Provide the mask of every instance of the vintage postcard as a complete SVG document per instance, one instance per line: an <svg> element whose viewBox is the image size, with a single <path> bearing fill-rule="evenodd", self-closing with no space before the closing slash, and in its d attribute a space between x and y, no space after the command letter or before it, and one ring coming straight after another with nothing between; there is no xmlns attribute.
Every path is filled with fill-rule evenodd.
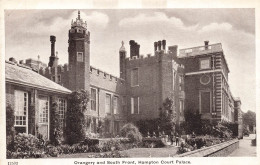
<svg viewBox="0 0 260 165"><path fill-rule="evenodd" d="M245 164L255 164L259 161L257 149L257 135L258 131L257 120L259 77L257 59L259 43L257 34L259 27L257 2L250 2L235 6L228 2L221 4L212 3L211 8L203 3L185 6L171 1L138 1L132 3L125 1L104 1L85 2L65 2L60 8L54 0L52 10L48 6L49 2L32 2L31 7L3 2L1 21L1 41L2 91L1 131L1 155L0 164L12 165L35 164L64 164L69 165L92 164L118 164L122 165L141 164L145 165L156 164Z"/></svg>

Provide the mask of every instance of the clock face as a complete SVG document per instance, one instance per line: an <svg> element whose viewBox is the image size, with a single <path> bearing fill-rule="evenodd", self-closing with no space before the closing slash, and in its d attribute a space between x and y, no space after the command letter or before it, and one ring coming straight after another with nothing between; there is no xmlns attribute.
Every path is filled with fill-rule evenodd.
<svg viewBox="0 0 260 165"><path fill-rule="evenodd" d="M211 80L210 76L206 75L203 75L200 79L200 83L204 85L207 85L210 81Z"/></svg>

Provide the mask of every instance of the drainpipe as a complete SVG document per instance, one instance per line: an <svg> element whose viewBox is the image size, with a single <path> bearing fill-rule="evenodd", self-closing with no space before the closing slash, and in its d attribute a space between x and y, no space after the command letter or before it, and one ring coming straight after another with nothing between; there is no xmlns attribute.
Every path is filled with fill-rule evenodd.
<svg viewBox="0 0 260 165"><path fill-rule="evenodd" d="M99 99L100 93L100 89L98 87L97 92L97 102L98 116L98 122L100 119L100 112L99 105L99 101L100 97Z"/></svg>
<svg viewBox="0 0 260 165"><path fill-rule="evenodd" d="M213 86L213 98L212 103L213 101L213 107L212 105L214 114L215 118L216 117L215 113L216 115L215 107L215 71L214 73L215 69L215 56L214 55L212 56L213 60L213 67L212 65L213 69L212 81L213 83L212 82Z"/></svg>

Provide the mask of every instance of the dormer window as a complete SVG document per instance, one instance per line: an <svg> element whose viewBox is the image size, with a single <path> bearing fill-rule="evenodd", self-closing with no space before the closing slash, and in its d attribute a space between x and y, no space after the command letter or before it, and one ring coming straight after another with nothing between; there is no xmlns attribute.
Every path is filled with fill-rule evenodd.
<svg viewBox="0 0 260 165"><path fill-rule="evenodd" d="M210 59L211 58L203 58L205 59L200 59L200 68L201 70L206 69L210 69L211 68Z"/></svg>
<svg viewBox="0 0 260 165"><path fill-rule="evenodd" d="M83 62L83 52L77 52L77 61L79 62Z"/></svg>

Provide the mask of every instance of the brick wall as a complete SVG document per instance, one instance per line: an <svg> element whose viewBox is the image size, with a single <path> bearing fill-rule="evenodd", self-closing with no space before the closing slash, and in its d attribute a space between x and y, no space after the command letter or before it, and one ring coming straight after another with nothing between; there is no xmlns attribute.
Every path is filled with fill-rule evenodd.
<svg viewBox="0 0 260 165"><path fill-rule="evenodd" d="M232 153L235 150L239 148L239 141L237 139L233 139L235 140L232 140L219 144L204 148L189 152L187 152L183 154L177 155L177 157L225 157Z"/></svg>
<svg viewBox="0 0 260 165"><path fill-rule="evenodd" d="M161 89L160 84L161 79L159 78L159 74L160 70L159 69L158 56L153 56L149 57L136 59L126 59L126 85L127 101L127 105L128 117L130 121L136 121L142 119L150 119L157 118L159 114L159 108L160 104L159 102L161 94L160 89ZM139 114L131 114L131 97L139 97ZM131 72L133 68L138 68L138 86L132 87L131 82Z"/></svg>

